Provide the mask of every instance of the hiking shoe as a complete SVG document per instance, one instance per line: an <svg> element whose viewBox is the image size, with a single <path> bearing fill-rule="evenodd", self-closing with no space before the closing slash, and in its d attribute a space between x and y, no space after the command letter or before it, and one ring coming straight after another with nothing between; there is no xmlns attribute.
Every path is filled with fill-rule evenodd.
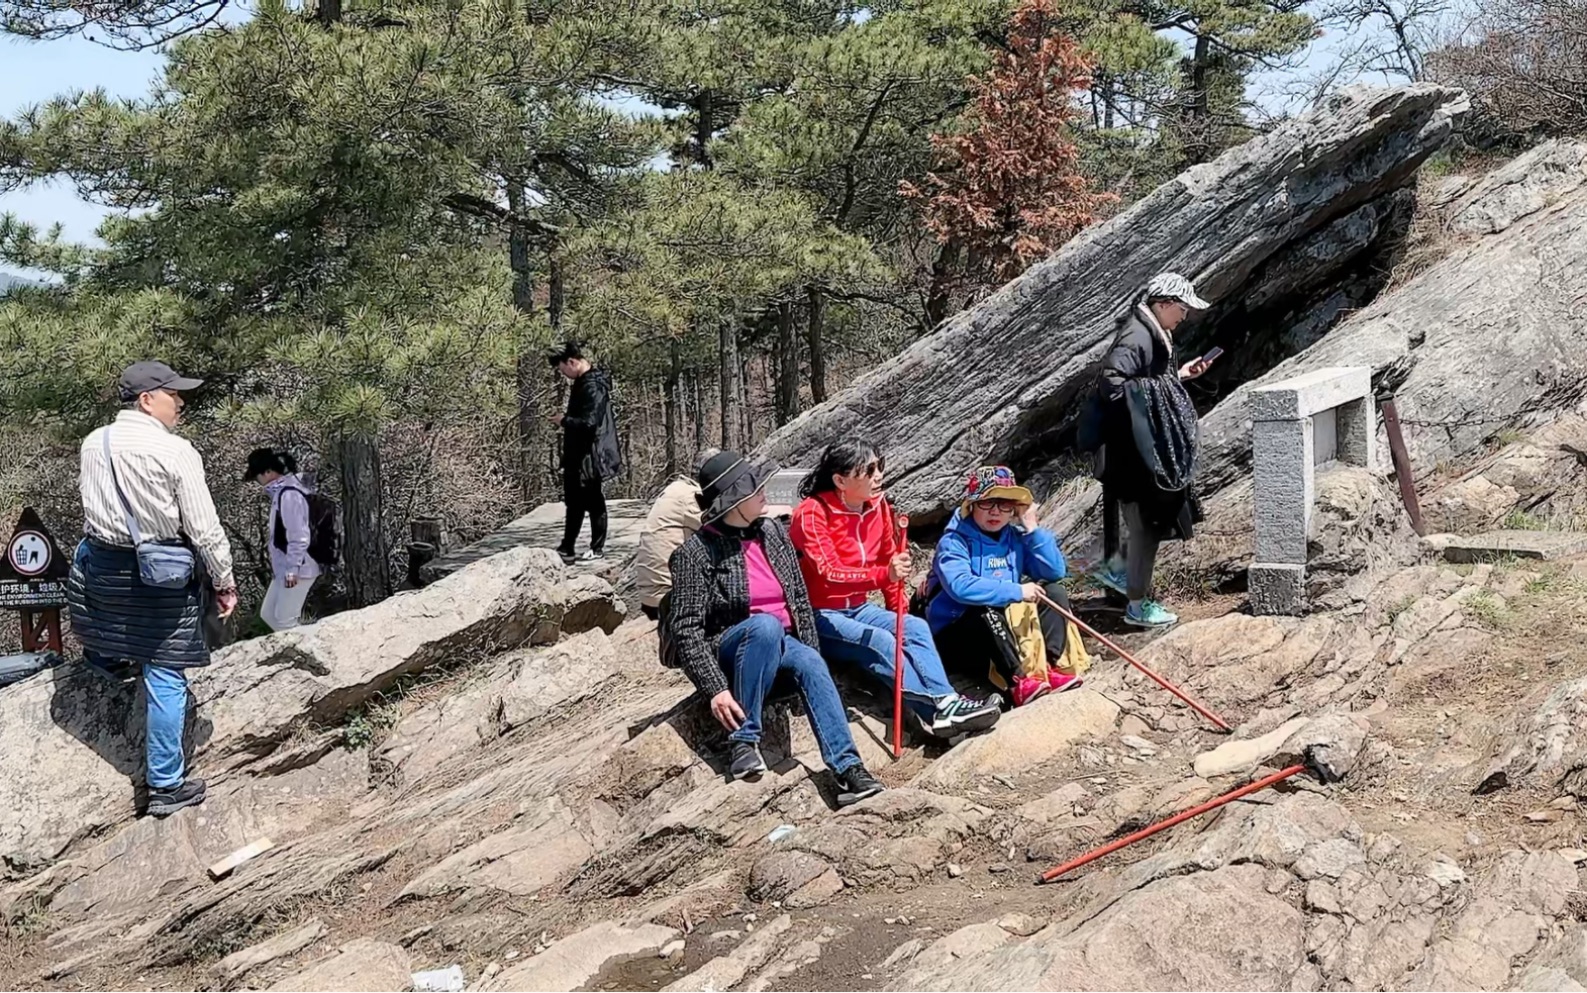
<svg viewBox="0 0 1587 993"><path fill-rule="evenodd" d="M1179 617L1165 609L1155 600L1145 600L1138 610L1134 605L1127 606L1124 617L1124 622L1133 626L1149 629L1165 628L1177 623Z"/></svg>
<svg viewBox="0 0 1587 993"><path fill-rule="evenodd" d="M157 817L166 817L186 807L202 804L206 795L205 782L201 779L189 778L177 786L162 788L149 788L148 814Z"/></svg>
<svg viewBox="0 0 1587 993"><path fill-rule="evenodd" d="M1012 694L1015 707L1021 707L1055 688L1046 681L1034 677L1016 676L1013 683Z"/></svg>
<svg viewBox="0 0 1587 993"><path fill-rule="evenodd" d="M581 553L577 556L577 562L588 562L604 560L605 556L603 551L597 551L592 549Z"/></svg>
<svg viewBox="0 0 1587 993"><path fill-rule="evenodd" d="M1063 674L1056 669L1049 669L1049 687L1054 692L1062 692L1078 688L1083 685L1083 679L1076 675Z"/></svg>
<svg viewBox="0 0 1587 993"><path fill-rule="evenodd" d="M837 801L838 807L847 807L883 791L885 787L861 764L856 764L847 771L836 775L839 787Z"/></svg>
<svg viewBox="0 0 1587 993"><path fill-rule="evenodd" d="M1096 568L1089 577L1093 583L1107 590L1127 596L1127 575L1122 568L1104 563Z"/></svg>
<svg viewBox="0 0 1587 993"><path fill-rule="evenodd" d="M558 549L557 554L564 564L569 565L576 564L577 558L574 553Z"/></svg>
<svg viewBox="0 0 1587 993"><path fill-rule="evenodd" d="M730 769L733 780L757 778L767 772L768 768L760 752L757 744L746 742L733 742Z"/></svg>
<svg viewBox="0 0 1587 993"><path fill-rule="evenodd" d="M988 730L997 723L1001 715L1001 698L995 694L986 701L980 701L959 694L946 699L936 709L930 727L932 733L942 737L949 737Z"/></svg>

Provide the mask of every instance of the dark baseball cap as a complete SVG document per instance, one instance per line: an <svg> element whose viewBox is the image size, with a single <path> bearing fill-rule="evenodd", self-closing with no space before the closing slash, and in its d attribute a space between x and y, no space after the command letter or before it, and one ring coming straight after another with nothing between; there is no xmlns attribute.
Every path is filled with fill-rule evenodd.
<svg viewBox="0 0 1587 993"><path fill-rule="evenodd" d="M120 395L123 401L130 401L145 393L160 390L183 392L196 389L202 385L202 380L182 377L162 361L145 361L133 364L125 369L119 380Z"/></svg>

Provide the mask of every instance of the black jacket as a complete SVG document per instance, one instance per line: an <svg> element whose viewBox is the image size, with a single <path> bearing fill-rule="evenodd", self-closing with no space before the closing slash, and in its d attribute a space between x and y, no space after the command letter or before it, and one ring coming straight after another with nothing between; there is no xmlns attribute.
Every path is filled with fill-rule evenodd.
<svg viewBox="0 0 1587 993"><path fill-rule="evenodd" d="M622 465L615 420L610 401L611 382L609 374L601 368L592 368L573 382L566 413L562 423L564 434L562 453L562 466L566 474L577 471L581 480L587 482L612 479L621 472Z"/></svg>
<svg viewBox="0 0 1587 993"><path fill-rule="evenodd" d="M1101 448L1097 455L1098 478L1123 502L1139 504L1148 523L1163 537L1192 538L1194 524L1202 518L1199 504L1191 487L1172 491L1160 489L1154 472L1142 454L1143 445L1150 452L1155 439L1143 406L1149 394L1146 381L1178 375L1172 341L1149 324L1139 304L1123 321L1105 358L1095 397L1100 421ZM1194 409L1188 412L1194 433ZM1182 390L1174 378L1172 388Z"/></svg>
<svg viewBox="0 0 1587 993"><path fill-rule="evenodd" d="M750 598L743 546L745 534L760 534L768 561L782 585L796 638L820 652L815 617L796 551L781 520L763 518L746 530L703 528L695 533L669 558L673 584L666 621L678 664L707 698L731 688L718 656L722 636L732 627L750 617Z"/></svg>

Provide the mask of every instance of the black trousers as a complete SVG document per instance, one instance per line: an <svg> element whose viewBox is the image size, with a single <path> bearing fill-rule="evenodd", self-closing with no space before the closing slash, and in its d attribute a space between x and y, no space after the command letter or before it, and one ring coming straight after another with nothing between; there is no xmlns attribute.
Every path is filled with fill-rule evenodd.
<svg viewBox="0 0 1587 993"><path fill-rule="evenodd" d="M951 658L978 677L984 676L1001 690L1012 686L1022 658L1017 639L1007 621L1004 607L970 606L963 615L945 628L937 637L939 652L946 659ZM1038 615L1049 662L1061 659L1066 646L1067 624L1065 618L1044 604L1038 604ZM1049 598L1067 610L1071 609L1067 592L1061 584L1055 582L1043 585L1043 590Z"/></svg>
<svg viewBox="0 0 1587 993"><path fill-rule="evenodd" d="M558 550L565 555L573 555L586 513L590 520L590 548L598 554L604 550L608 528L608 514L601 480L584 481L578 468L564 471L564 498L566 514L563 540Z"/></svg>

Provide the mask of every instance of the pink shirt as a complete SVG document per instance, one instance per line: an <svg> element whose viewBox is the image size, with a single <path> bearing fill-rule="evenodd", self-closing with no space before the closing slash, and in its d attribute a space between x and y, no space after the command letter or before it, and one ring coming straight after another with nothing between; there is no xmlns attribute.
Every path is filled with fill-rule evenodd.
<svg viewBox="0 0 1587 993"><path fill-rule="evenodd" d="M743 541L750 602L750 614L768 614L778 619L786 631L792 628L791 616L787 606L785 592L766 555L761 541L757 539Z"/></svg>

